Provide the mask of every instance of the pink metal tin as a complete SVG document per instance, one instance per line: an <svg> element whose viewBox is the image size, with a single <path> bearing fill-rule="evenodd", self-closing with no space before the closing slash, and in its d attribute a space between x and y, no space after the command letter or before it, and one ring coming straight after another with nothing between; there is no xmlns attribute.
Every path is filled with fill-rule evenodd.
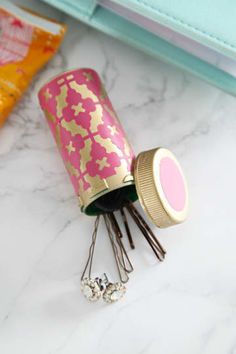
<svg viewBox="0 0 236 354"><path fill-rule="evenodd" d="M118 119L101 81L97 73L91 69L79 69L62 73L43 86L39 92L39 98L40 104L47 118L49 126L53 134L60 152L63 159L76 193L79 197L80 203L82 210L88 214L96 214L100 212L94 205L94 201L108 193L121 188L126 187L127 198L133 200L136 198L132 170L134 154L128 142L122 127Z"/></svg>

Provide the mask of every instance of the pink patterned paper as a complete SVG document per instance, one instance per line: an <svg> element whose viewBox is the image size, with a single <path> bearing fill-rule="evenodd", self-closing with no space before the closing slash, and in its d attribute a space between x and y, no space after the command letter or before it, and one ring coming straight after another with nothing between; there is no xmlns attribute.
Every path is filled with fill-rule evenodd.
<svg viewBox="0 0 236 354"><path fill-rule="evenodd" d="M20 61L24 59L28 53L29 48L32 40L33 32L33 26L29 25L17 18L8 14L1 13L0 16L0 66L7 64L16 62Z"/></svg>

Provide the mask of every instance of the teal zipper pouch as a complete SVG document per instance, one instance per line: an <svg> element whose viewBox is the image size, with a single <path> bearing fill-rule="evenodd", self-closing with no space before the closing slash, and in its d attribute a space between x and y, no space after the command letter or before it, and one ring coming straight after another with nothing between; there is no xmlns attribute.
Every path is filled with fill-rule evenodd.
<svg viewBox="0 0 236 354"><path fill-rule="evenodd" d="M236 0L230 0L118 0L43 0L72 16L112 36L130 44L153 56L175 65L236 96Z"/></svg>

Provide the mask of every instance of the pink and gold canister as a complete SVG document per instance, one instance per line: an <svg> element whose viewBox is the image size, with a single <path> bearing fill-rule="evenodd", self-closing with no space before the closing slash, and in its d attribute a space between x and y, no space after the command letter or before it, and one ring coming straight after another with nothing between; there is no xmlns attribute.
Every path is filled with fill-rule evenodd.
<svg viewBox="0 0 236 354"><path fill-rule="evenodd" d="M75 190L79 198L81 208L86 214L93 215L99 214L106 205L111 197L104 198L97 202L99 198L115 190L111 199L116 199L118 205L121 195L126 194L127 198L133 201L136 197L133 176L131 172L134 155L119 121L98 75L93 69L79 69L60 74L45 85L39 92L39 100L57 144Z"/></svg>

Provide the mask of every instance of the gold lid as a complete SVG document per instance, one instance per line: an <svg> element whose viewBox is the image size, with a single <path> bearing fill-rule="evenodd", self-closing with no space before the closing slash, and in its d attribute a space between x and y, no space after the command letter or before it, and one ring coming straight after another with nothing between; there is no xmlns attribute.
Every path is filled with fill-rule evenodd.
<svg viewBox="0 0 236 354"><path fill-rule="evenodd" d="M181 167L176 158L169 150L162 148L158 148L152 150L146 151L139 154L135 161L134 172L135 183L138 196L141 204L145 212L153 222L157 226L162 228L171 226L182 222L186 219L188 207L188 194L186 181Z"/></svg>

